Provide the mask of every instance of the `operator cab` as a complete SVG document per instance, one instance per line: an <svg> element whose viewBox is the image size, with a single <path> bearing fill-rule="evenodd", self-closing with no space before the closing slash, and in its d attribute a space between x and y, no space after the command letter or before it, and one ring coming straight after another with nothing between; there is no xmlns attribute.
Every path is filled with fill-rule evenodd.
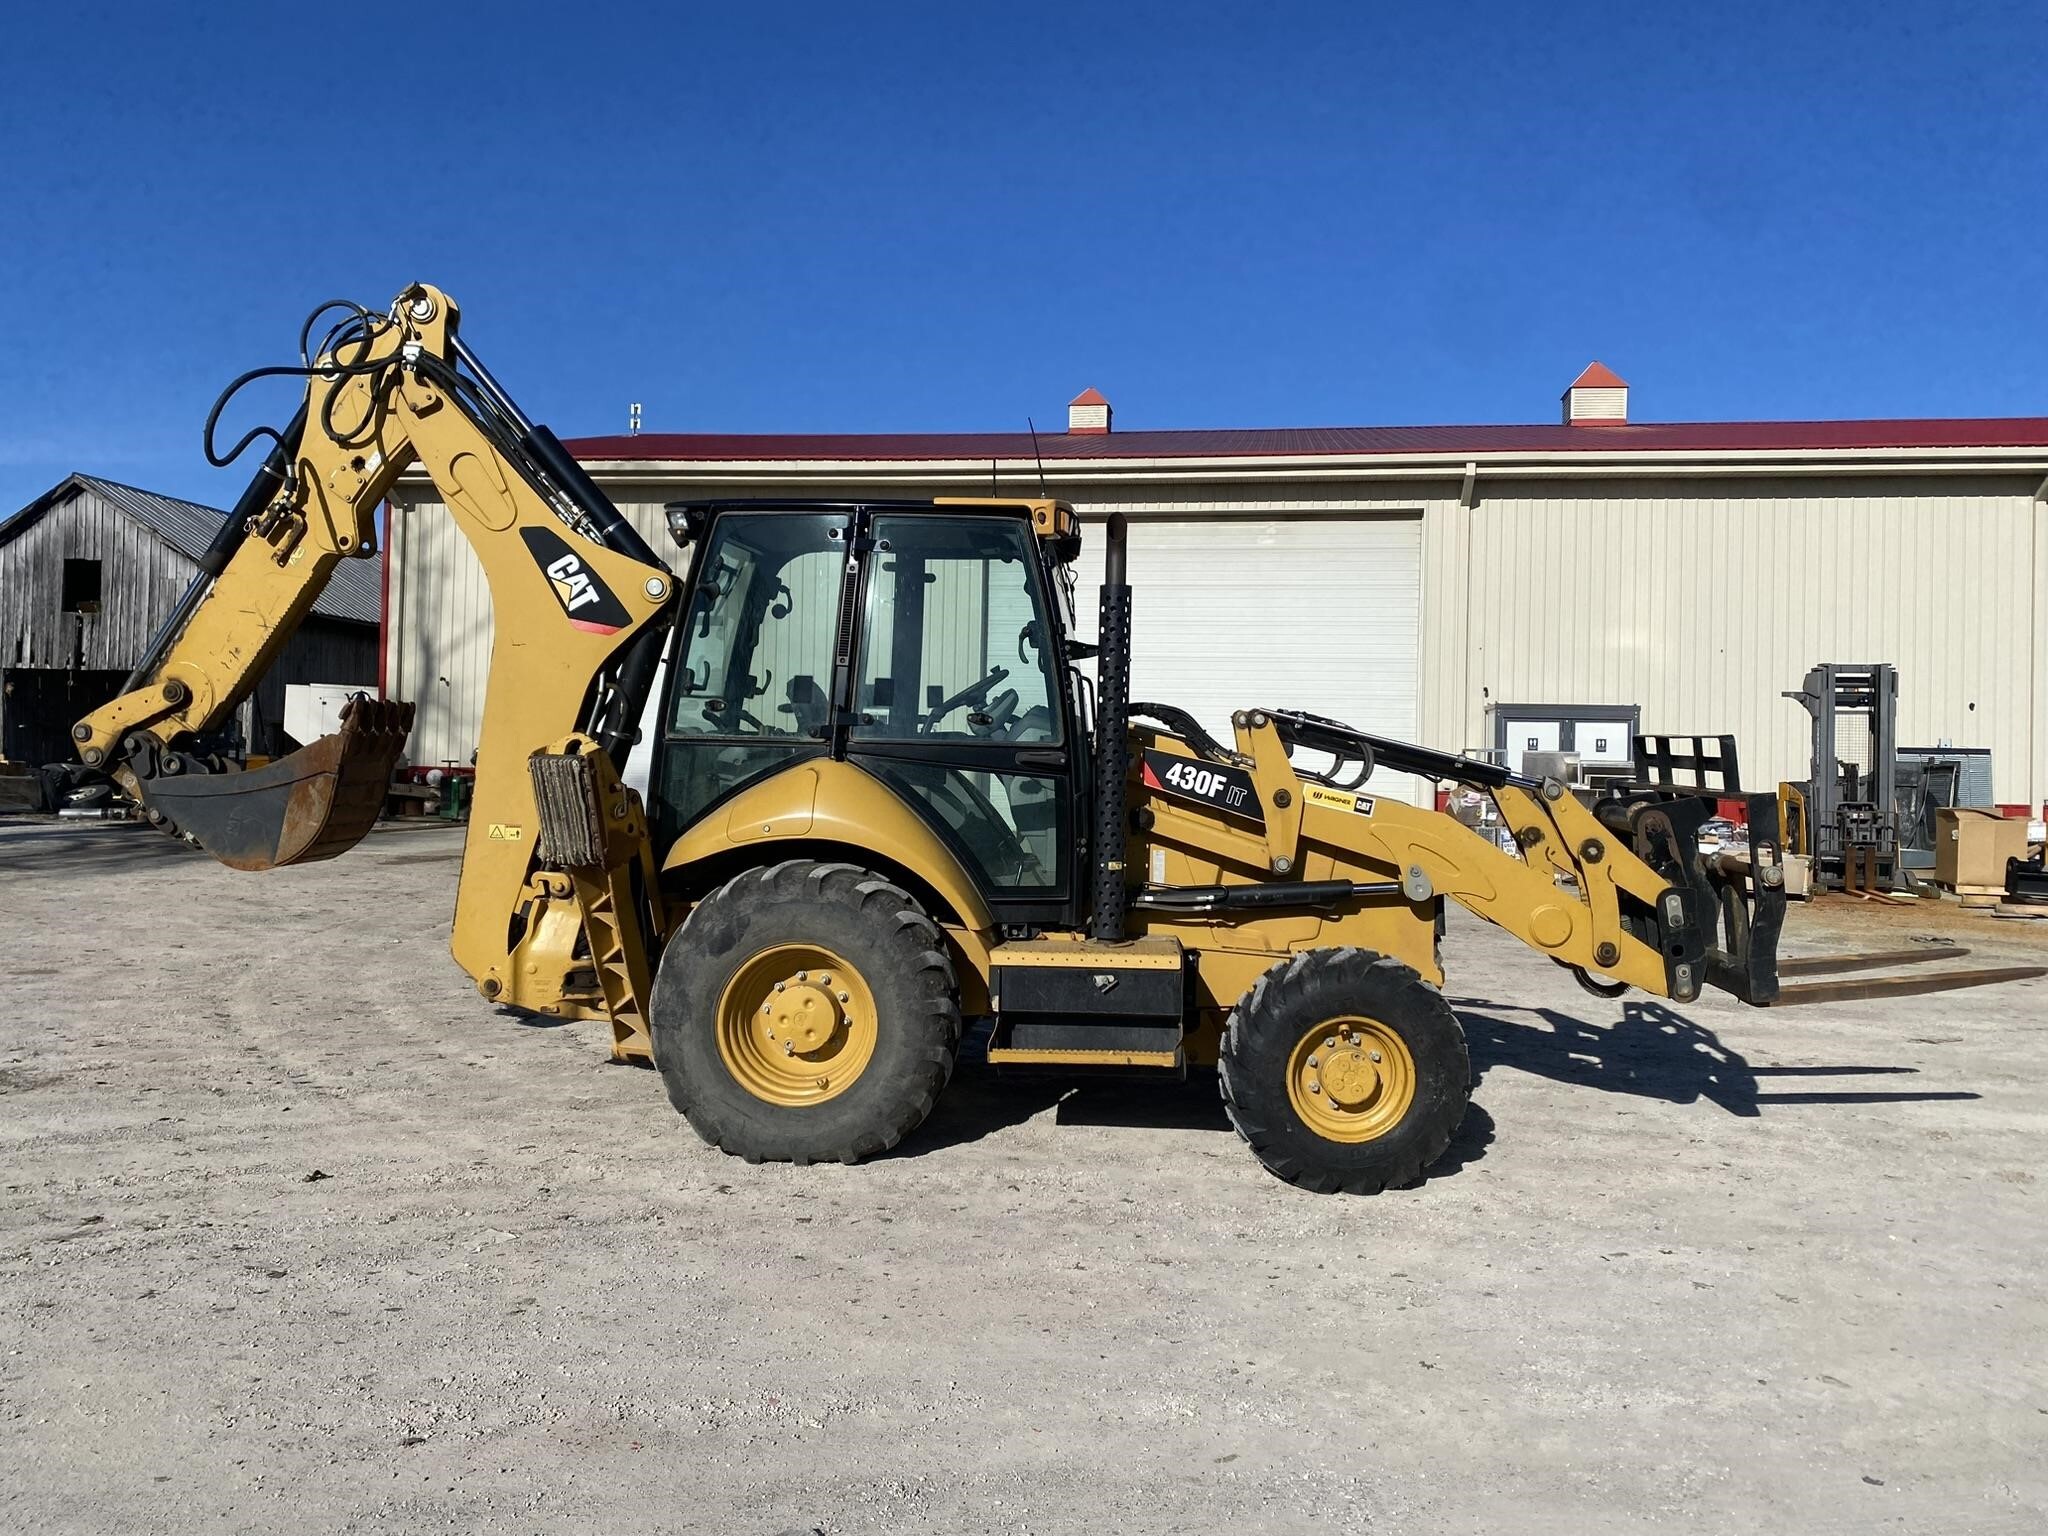
<svg viewBox="0 0 2048 1536"><path fill-rule="evenodd" d="M1068 639L1077 526L1071 508L1051 500L824 503L736 499L670 505L670 530L693 547L688 594L670 648L647 798L658 849L741 790L807 758L827 756L855 764L885 783L953 849L1003 923L1076 922L1084 889L1088 738L1073 661L1090 649Z"/></svg>

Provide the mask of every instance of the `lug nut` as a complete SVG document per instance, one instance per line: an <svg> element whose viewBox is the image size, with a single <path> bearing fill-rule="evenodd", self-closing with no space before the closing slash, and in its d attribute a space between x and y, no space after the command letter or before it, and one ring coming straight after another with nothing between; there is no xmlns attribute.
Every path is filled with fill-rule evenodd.
<svg viewBox="0 0 2048 1536"><path fill-rule="evenodd" d="M785 990L786 984L782 981L777 981L774 985L774 990L779 993Z"/></svg>
<svg viewBox="0 0 2048 1536"><path fill-rule="evenodd" d="M837 1000L842 1004L850 1003L850 994L844 990L837 993Z"/></svg>
<svg viewBox="0 0 2048 1536"><path fill-rule="evenodd" d="M1319 1057L1312 1055L1308 1060L1307 1065L1312 1068L1316 1068L1320 1066Z"/></svg>
<svg viewBox="0 0 2048 1536"><path fill-rule="evenodd" d="M807 980L808 972L800 970L796 975L795 979L799 982L803 982Z"/></svg>
<svg viewBox="0 0 2048 1536"><path fill-rule="evenodd" d="M1378 1050L1370 1052L1370 1060L1376 1064L1382 1062L1382 1055Z"/></svg>
<svg viewBox="0 0 2048 1536"><path fill-rule="evenodd" d="M818 979L820 986L829 986L831 982L831 977L829 973L821 973Z"/></svg>
<svg viewBox="0 0 2048 1536"><path fill-rule="evenodd" d="M1321 1085L1319 1081L1311 1081L1308 1085L1309 1091L1313 1094L1320 1094L1322 1090Z"/></svg>
<svg viewBox="0 0 2048 1536"><path fill-rule="evenodd" d="M1337 1039L1333 1036L1325 1039L1325 1049L1334 1049L1337 1045Z"/></svg>

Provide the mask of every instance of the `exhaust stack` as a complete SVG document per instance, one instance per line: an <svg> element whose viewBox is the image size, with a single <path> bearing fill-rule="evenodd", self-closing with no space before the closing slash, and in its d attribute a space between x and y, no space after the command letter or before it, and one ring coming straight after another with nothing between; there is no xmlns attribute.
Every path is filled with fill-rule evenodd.
<svg viewBox="0 0 2048 1536"><path fill-rule="evenodd" d="M1125 874L1127 783L1129 763L1128 720L1132 598L1126 579L1127 524L1123 514L1114 514L1107 520L1104 574L1100 600L1097 666L1098 701L1095 748L1094 886L1090 935L1097 940L1116 943L1124 938L1129 895Z"/></svg>

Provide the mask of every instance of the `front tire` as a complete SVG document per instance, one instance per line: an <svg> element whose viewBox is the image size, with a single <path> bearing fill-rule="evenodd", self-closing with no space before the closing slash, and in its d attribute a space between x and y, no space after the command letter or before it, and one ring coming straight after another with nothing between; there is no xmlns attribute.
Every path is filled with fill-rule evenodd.
<svg viewBox="0 0 2048 1536"><path fill-rule="evenodd" d="M745 872L703 899L664 951L653 995L650 1020L654 1054L672 1102L706 1142L751 1161L855 1162L891 1148L926 1118L952 1070L961 1030L956 977L938 928L908 892L854 865L798 861Z"/></svg>
<svg viewBox="0 0 2048 1536"><path fill-rule="evenodd" d="M1470 1083L1469 1057L1461 1026L1439 992L1410 967L1370 950L1347 948L1304 951L1268 970L1234 1009L1224 1029L1218 1077L1229 1118L1263 1164L1277 1176L1313 1191L1370 1194L1412 1183L1443 1154L1466 1109Z"/></svg>

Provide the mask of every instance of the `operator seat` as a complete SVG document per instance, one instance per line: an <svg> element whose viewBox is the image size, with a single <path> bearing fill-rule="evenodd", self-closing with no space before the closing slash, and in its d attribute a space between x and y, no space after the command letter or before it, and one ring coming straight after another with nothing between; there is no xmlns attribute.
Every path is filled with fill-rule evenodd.
<svg viewBox="0 0 2048 1536"><path fill-rule="evenodd" d="M799 674L791 677L786 687L787 702L781 706L781 712L794 717L796 734L808 737L821 736L828 721L830 713L828 699L812 675Z"/></svg>

